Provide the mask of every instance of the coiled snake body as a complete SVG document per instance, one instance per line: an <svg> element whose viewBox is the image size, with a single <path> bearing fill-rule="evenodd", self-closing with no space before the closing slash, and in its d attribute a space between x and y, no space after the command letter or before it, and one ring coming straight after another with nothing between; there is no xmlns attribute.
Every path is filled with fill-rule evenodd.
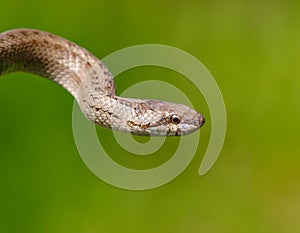
<svg viewBox="0 0 300 233"><path fill-rule="evenodd" d="M83 113L89 120L102 127L134 134L139 135L164 136L179 135L184 135L193 132L202 126L205 120L201 114L186 106L178 104L156 100L141 100L137 99L123 98L116 96L113 77L104 64L89 52L83 48L67 40L52 34L42 31L27 29L14 29L0 34L0 75L11 72L20 71L36 74L47 78L59 84L71 93L77 101Z"/></svg>

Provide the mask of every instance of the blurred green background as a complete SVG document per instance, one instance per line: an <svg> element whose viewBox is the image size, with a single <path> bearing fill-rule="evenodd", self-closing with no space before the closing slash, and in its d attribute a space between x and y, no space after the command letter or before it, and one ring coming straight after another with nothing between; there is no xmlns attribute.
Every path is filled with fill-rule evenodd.
<svg viewBox="0 0 300 233"><path fill-rule="evenodd" d="M299 145L300 113L300 72L299 68L300 48L300 27L299 1L141 1L97 1L93 0L43 1L28 0L24 1L1 1L0 31L23 27L45 30L67 38L83 46L100 58L125 47L138 44L155 43L174 46L188 52L200 60L213 74L223 94L227 109L228 119L227 137L221 154L215 166L205 176L199 177L197 173L209 139L210 121L201 130L201 140L198 152L189 167L177 178L167 185L149 191L131 191L119 189L106 184L91 173L78 154L72 133L72 111L73 97L59 86L47 80L28 74L10 74L0 79L0 188L0 232L94 233L103 232L182 232L197 233L270 232L274 233L300 232L300 149ZM200 94L180 74L159 68L143 67L121 74L129 79L117 78L116 82L119 91L141 80L156 79L164 81L177 80L176 85L189 95L198 110L209 116L208 109ZM114 158L124 163L128 160L119 155ZM114 143L106 140L107 144L114 148ZM148 164L140 160L142 168ZM99 135L108 133L99 129ZM159 162L152 158L151 163Z"/></svg>

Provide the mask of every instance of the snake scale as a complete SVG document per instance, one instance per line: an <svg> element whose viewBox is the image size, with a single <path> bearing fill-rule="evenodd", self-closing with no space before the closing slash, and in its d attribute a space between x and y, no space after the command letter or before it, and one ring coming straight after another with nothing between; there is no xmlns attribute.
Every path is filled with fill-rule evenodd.
<svg viewBox="0 0 300 233"><path fill-rule="evenodd" d="M0 76L7 73L21 71L38 75L49 79L59 84L73 95L80 107L83 113L89 120L102 127L138 135L162 136L185 135L193 132L202 126L206 119L199 113L187 106L173 103L156 100L145 100L130 98L123 98L116 95L114 80L111 74L107 68L102 62L89 52L83 48L65 39L47 32L29 29L14 29L0 34Z"/></svg>

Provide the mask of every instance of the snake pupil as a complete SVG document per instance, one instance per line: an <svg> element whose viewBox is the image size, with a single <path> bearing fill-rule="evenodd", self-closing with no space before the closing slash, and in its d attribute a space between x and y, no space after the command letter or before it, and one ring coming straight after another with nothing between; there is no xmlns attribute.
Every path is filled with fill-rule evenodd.
<svg viewBox="0 0 300 233"><path fill-rule="evenodd" d="M180 117L176 115L172 115L171 118L171 122L175 124L178 124L180 121Z"/></svg>

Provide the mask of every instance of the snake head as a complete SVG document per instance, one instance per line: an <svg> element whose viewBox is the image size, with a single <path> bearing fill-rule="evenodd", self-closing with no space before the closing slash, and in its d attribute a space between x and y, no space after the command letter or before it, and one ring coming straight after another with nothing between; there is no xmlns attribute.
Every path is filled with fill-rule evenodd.
<svg viewBox="0 0 300 233"><path fill-rule="evenodd" d="M169 123L168 125L169 129L167 135L173 135L178 136L190 134L198 129L205 123L205 119L203 115L188 107L187 106L179 105L180 109L175 109L173 114L166 116L169 117Z"/></svg>
<svg viewBox="0 0 300 233"><path fill-rule="evenodd" d="M156 100L146 100L126 98L114 96L113 98L107 97L96 104L97 108L95 110L96 118L95 122L101 126L115 130L142 136L178 136L190 134L200 128L205 123L205 119L202 114L187 106L180 104Z"/></svg>
<svg viewBox="0 0 300 233"><path fill-rule="evenodd" d="M190 134L200 128L205 122L204 116L191 108L185 105L159 101L153 100L147 100L139 104L139 114L142 114L142 118L144 121L142 125L143 131L145 135L156 136L178 136ZM136 134L140 134L141 130L140 128L138 131L131 133Z"/></svg>

